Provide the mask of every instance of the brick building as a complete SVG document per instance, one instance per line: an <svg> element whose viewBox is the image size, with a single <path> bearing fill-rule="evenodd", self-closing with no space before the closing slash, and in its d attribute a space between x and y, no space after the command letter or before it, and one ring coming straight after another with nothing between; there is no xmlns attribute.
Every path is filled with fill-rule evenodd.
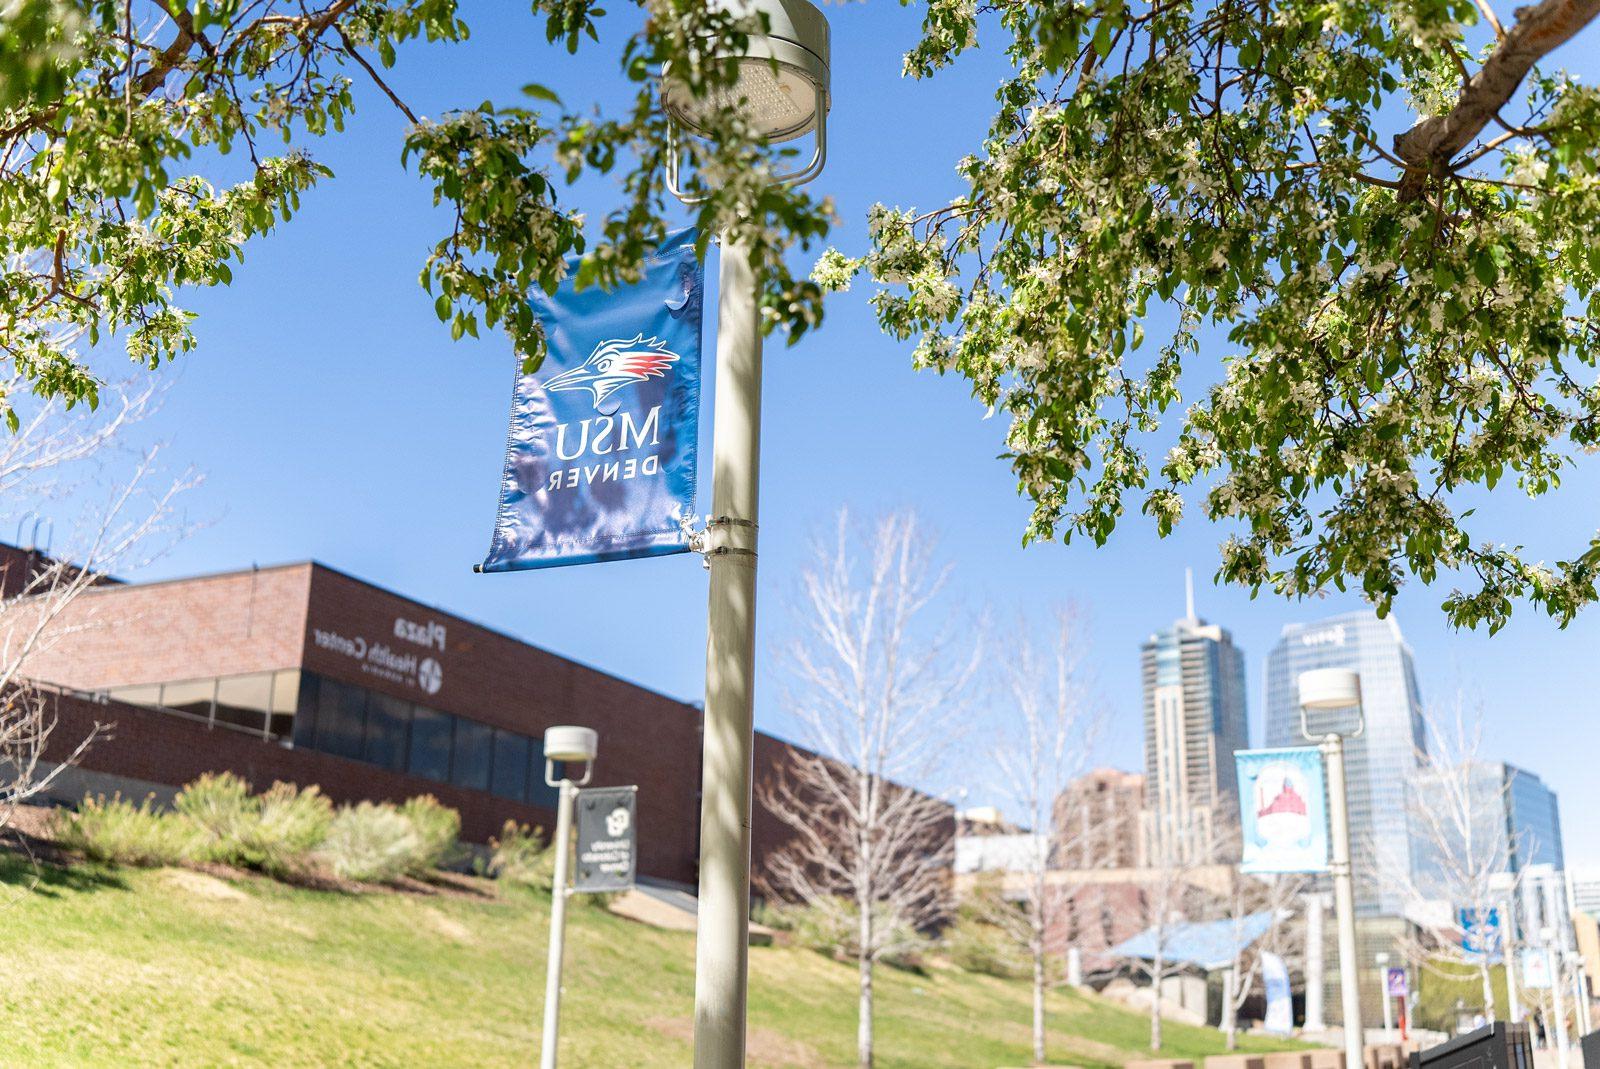
<svg viewBox="0 0 1600 1069"><path fill-rule="evenodd" d="M60 724L51 742L65 752L98 722L112 726L63 781L64 801L89 789L164 796L205 771L233 770L262 789L276 779L318 786L336 801L399 799L430 792L461 812L464 838L482 843L508 819L552 828L555 792L543 782L542 733L553 724L581 724L598 730L602 746L593 784L638 784L640 875L692 888L697 879L701 713L696 708L318 564L309 562L161 582L108 585L84 591L57 621L58 638L28 660L27 677L62 690L54 699ZM787 829L758 805L752 832L755 864L787 840ZM757 784L798 751L783 741L758 733L755 752Z"/></svg>

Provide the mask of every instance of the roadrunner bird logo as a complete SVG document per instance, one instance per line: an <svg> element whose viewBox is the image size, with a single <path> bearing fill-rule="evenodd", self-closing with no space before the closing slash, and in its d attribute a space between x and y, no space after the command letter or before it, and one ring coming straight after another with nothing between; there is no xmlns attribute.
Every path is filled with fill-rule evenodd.
<svg viewBox="0 0 1600 1069"><path fill-rule="evenodd" d="M679 359L679 355L666 348L666 341L653 337L647 339L640 334L631 339L609 339L599 343L583 364L555 376L543 383L548 391L589 390L596 407L618 389L664 375L668 367Z"/></svg>

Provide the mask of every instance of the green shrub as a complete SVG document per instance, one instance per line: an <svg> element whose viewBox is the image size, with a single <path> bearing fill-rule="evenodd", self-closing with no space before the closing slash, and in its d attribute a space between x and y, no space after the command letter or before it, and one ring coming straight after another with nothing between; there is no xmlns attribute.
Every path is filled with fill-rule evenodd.
<svg viewBox="0 0 1600 1069"><path fill-rule="evenodd" d="M293 784L275 782L271 788L258 798L254 820L245 823L238 838L236 863L279 876L307 867L315 850L326 838L334 818L333 805L315 785L300 790Z"/></svg>
<svg viewBox="0 0 1600 1069"><path fill-rule="evenodd" d="M230 771L219 774L206 773L182 789L175 798L174 808L198 829L202 857L230 863L237 857L247 827L259 821L260 803L251 793L250 784Z"/></svg>
<svg viewBox="0 0 1600 1069"><path fill-rule="evenodd" d="M185 787L175 799L176 809L198 829L202 858L281 876L305 867L327 833L333 817L332 803L314 786L301 789L292 784L276 782L262 796L251 795L249 783L231 773L207 774Z"/></svg>
<svg viewBox="0 0 1600 1069"><path fill-rule="evenodd" d="M414 822L393 805L362 802L356 805L342 808L334 815L317 857L338 877L364 882L390 882L409 872L426 849Z"/></svg>
<svg viewBox="0 0 1600 1069"><path fill-rule="evenodd" d="M490 839L491 855L488 867L489 874L498 880L547 892L553 886L554 870L554 852L543 836L542 830L507 820L499 837Z"/></svg>
<svg viewBox="0 0 1600 1069"><path fill-rule="evenodd" d="M108 801L104 796L86 797L77 811L58 811L54 818L54 833L58 842L92 860L115 865L150 866L172 865L194 858L199 843L191 822L177 814L155 808L152 795L137 806L116 794Z"/></svg>
<svg viewBox="0 0 1600 1069"><path fill-rule="evenodd" d="M420 846L409 870L411 874L420 876L449 864L456 853L461 824L458 812L442 804L430 794L409 799L403 805L399 812L412 823L419 839Z"/></svg>
<svg viewBox="0 0 1600 1069"><path fill-rule="evenodd" d="M858 912L854 902L842 897L812 904L773 903L763 910L763 923L789 932L792 943L841 960L854 960L859 942ZM919 969L922 957L932 941L895 916L885 907L880 906L875 914L879 945L883 945L886 933L892 948L881 954L878 961L897 968Z"/></svg>
<svg viewBox="0 0 1600 1069"><path fill-rule="evenodd" d="M962 915L944 931L941 942L944 951L953 964L967 971L1005 978L1018 978L1031 975L1031 964L1027 954L1003 929L963 910Z"/></svg>

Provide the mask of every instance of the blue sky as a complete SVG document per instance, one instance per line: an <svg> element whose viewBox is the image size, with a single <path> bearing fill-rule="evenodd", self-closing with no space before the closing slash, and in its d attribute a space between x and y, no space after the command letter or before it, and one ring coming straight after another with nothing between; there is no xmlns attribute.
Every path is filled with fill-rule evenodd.
<svg viewBox="0 0 1600 1069"><path fill-rule="evenodd" d="M193 295L201 347L161 374L171 388L152 430L208 476L188 507L210 524L137 578L156 578L311 557L686 700L699 697L703 680L705 573L691 556L509 575L473 575L489 539L512 374L509 346L498 336L452 344L415 279L424 255L446 226L424 184L399 166L402 118L365 88L352 132L314 148L338 176L305 198L304 210L275 236L252 244L231 288ZM941 533L941 549L955 564L952 599L966 606L993 604L1002 620L1072 598L1089 613L1094 671L1114 725L1099 759L1139 767L1138 644L1183 611L1183 568L1195 568L1201 614L1232 629L1247 655L1253 735L1261 737L1261 665L1282 624L1357 608L1354 596L1294 603L1211 586L1220 532L1194 517L1164 541L1134 516L1106 548L1019 545L1027 509L1003 460L1001 420L986 421L962 380L911 371L908 347L879 334L861 288L833 299L825 327L795 347L767 346L759 643L764 663L785 625L785 604L808 537L841 505L864 511L913 506ZM1569 860L1600 862L1600 778L1594 775L1598 609L1563 630L1527 611L1499 635L1451 632L1436 607L1448 589L1417 587L1402 595L1396 614L1415 651L1425 699L1439 702L1464 689L1484 710L1489 755L1532 769L1560 792ZM833 25L835 84L828 169L816 188L836 197L843 223L834 240L849 252L862 248L865 211L875 200L928 207L955 190L953 164L979 141L1004 58L991 48L930 85L902 81L898 55L914 38L920 10L876 1L826 9ZM488 98L511 102L529 80L553 85L572 104L620 92L612 50L591 46L574 58L549 48L523 5L470 4L475 36L470 45L405 52L395 83L427 115ZM1553 560L1593 534L1597 478L1585 463L1553 502L1530 504L1502 491L1482 502L1486 538L1528 543ZM790 729L763 669L757 722L782 734ZM1186 379L1189 395L1216 374L1227 348L1216 345ZM601 182L577 191L578 202L596 216L611 203L612 187ZM1563 58L1596 72L1577 45Z"/></svg>

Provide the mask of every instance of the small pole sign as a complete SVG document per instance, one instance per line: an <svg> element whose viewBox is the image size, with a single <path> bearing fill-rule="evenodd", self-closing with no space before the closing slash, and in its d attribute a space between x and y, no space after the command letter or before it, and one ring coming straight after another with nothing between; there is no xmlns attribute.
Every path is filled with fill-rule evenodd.
<svg viewBox="0 0 1600 1069"><path fill-rule="evenodd" d="M1385 985L1388 998L1405 998L1408 994L1408 978L1405 968L1391 967L1386 969L1386 976Z"/></svg>
<svg viewBox="0 0 1600 1069"><path fill-rule="evenodd" d="M630 890L634 885L636 868L636 786L583 789L578 795L577 875L573 889L576 893L598 893Z"/></svg>

